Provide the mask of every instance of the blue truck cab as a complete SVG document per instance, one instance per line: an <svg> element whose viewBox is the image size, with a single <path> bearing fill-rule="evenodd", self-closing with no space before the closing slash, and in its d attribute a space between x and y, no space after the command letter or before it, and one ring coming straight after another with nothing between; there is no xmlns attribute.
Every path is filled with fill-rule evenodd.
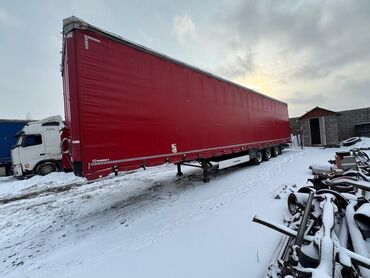
<svg viewBox="0 0 370 278"><path fill-rule="evenodd" d="M30 121L24 120L8 120L0 119L0 175L10 175L12 166L11 159L11 149L16 143L17 138L14 136Z"/></svg>

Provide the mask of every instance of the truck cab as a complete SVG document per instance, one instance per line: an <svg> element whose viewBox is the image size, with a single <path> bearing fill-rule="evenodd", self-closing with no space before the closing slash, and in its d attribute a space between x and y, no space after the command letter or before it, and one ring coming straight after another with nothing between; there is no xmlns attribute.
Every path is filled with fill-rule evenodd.
<svg viewBox="0 0 370 278"><path fill-rule="evenodd" d="M12 163L14 177L19 178L35 175L46 175L52 172L60 170L62 157L60 147L61 140L60 133L64 126L61 116L54 116L35 122L28 123L21 131L16 134L17 139L16 144L11 151Z"/></svg>

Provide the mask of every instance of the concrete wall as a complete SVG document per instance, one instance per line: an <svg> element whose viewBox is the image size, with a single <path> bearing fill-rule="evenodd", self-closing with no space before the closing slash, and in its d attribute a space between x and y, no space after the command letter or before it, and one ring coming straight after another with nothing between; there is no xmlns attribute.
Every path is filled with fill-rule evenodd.
<svg viewBox="0 0 370 278"><path fill-rule="evenodd" d="M311 146L310 128L309 124L309 120L307 119L303 119L299 122L301 122L302 130L302 137L303 145L306 146Z"/></svg>
<svg viewBox="0 0 370 278"><path fill-rule="evenodd" d="M325 116L324 123L325 121L326 139L326 144L329 145L336 144L340 141L344 140L351 137L358 136L355 132L355 125L359 123L370 122L370 107L367 108L359 109L343 111L338 112L342 116ZM309 123L309 119L304 119L300 120L296 117L297 118L290 118L289 121L291 130L294 135L299 133L302 126L303 138L303 143L306 147L311 145L311 141Z"/></svg>
<svg viewBox="0 0 370 278"><path fill-rule="evenodd" d="M320 121L320 132L324 132L322 131L325 130L326 143L324 143L323 136L321 136L322 145L337 145L338 143L338 125L337 118L339 118L335 115L331 115L333 116L328 116L322 117L323 121L321 119ZM298 121L301 123L302 129L303 145L306 146L311 146L311 137L309 120L308 118ZM323 128L321 125L324 124Z"/></svg>
<svg viewBox="0 0 370 278"><path fill-rule="evenodd" d="M342 115L338 117L338 132L339 140L344 140L348 138L356 136L355 129L354 125L363 122L369 122L370 120L370 107L367 108L359 109L337 112L341 114Z"/></svg>
<svg viewBox="0 0 370 278"><path fill-rule="evenodd" d="M326 145L337 145L339 141L338 140L338 125L337 118L339 118L338 116L334 115L330 116L326 116L324 117L325 127L326 141Z"/></svg>

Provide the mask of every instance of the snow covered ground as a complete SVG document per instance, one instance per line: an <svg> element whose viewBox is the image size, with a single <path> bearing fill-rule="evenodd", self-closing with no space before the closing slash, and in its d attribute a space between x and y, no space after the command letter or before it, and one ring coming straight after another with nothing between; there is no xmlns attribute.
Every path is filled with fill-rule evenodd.
<svg viewBox="0 0 370 278"><path fill-rule="evenodd" d="M276 222L283 222L284 214L288 214L284 192L295 185L302 186L311 175L307 167L312 163L325 165L329 159L333 159L336 149L308 148L285 149L282 155L258 166L243 166L226 169L211 175L211 181L204 185L200 169L184 167L184 176L177 179L175 167L171 164L107 178L94 182L87 182L69 173L54 173L44 177L37 176L25 181L18 181L12 178L0 178L0 277L175 277L182 278L213 277L261 277L269 264L281 237L278 233L252 222L253 215L265 216ZM370 146L370 139L365 138L355 146ZM281 193L282 199L275 199L276 194ZM352 147L343 147L339 150L346 150Z"/></svg>

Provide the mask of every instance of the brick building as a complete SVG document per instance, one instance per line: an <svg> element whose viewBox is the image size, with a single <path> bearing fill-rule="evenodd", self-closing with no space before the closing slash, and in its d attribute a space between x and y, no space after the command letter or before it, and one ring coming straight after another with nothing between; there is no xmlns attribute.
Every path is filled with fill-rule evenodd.
<svg viewBox="0 0 370 278"><path fill-rule="evenodd" d="M318 107L316 107L300 117L292 118L290 120L290 124L291 130L294 135L298 134L302 134L303 146L333 146L339 144L339 141L356 136L370 136L370 107L361 109L349 110L337 112L332 111Z"/></svg>

